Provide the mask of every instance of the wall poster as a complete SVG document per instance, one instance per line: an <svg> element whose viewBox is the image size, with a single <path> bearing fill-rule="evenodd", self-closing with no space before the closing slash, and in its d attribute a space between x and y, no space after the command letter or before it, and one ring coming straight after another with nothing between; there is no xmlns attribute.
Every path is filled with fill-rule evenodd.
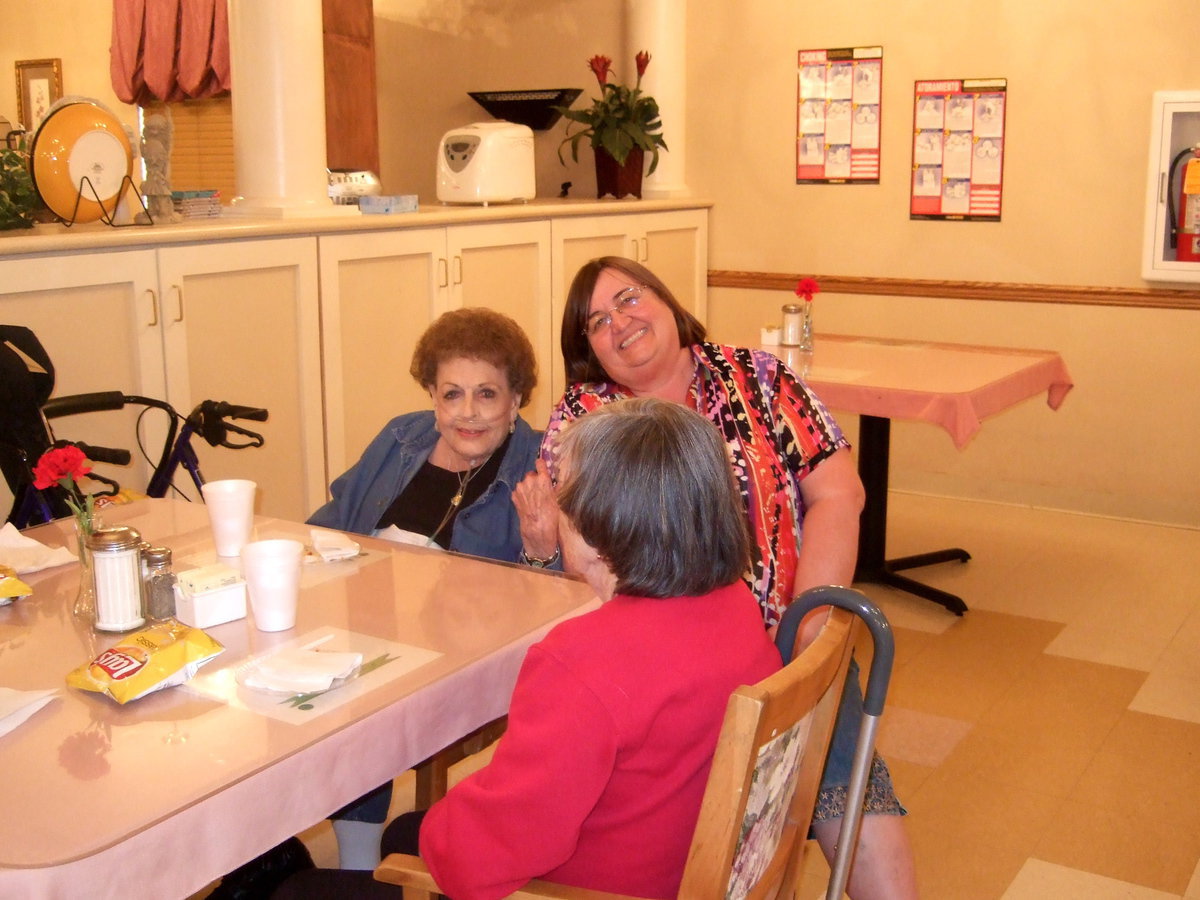
<svg viewBox="0 0 1200 900"><path fill-rule="evenodd" d="M797 183L879 183L882 56L882 47L800 50L798 56L797 142Z"/></svg>
<svg viewBox="0 0 1200 900"><path fill-rule="evenodd" d="M915 82L910 219L1000 221L1006 97L1006 78L923 81Z"/></svg>

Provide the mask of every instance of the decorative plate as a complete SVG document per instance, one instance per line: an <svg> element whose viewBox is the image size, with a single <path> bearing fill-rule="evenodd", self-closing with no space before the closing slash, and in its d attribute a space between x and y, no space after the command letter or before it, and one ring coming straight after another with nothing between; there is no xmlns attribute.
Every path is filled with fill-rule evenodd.
<svg viewBox="0 0 1200 900"><path fill-rule="evenodd" d="M123 125L111 112L94 102L80 100L67 103L52 110L43 121L34 136L30 152L32 176L35 188L47 207L63 220L84 223L112 215L120 196L123 180L132 173L133 152Z"/></svg>

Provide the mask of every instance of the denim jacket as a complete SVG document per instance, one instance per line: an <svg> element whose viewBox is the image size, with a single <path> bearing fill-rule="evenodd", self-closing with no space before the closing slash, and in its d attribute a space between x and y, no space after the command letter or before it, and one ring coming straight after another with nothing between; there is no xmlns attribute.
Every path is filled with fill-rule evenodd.
<svg viewBox="0 0 1200 900"><path fill-rule="evenodd" d="M402 415L392 420L369 445L356 463L330 484L332 499L307 519L309 524L367 535L372 535L381 516L429 457L439 437L432 410ZM507 562L517 562L522 546L517 513L511 499L514 488L527 472L534 470L542 436L518 416L510 443L495 480L476 501L459 512L455 522L450 550Z"/></svg>

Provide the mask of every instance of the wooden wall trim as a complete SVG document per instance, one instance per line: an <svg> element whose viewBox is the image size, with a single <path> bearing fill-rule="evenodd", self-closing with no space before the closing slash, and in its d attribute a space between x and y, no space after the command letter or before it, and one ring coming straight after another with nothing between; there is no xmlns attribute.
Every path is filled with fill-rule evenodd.
<svg viewBox="0 0 1200 900"><path fill-rule="evenodd" d="M1200 290L1125 288L890 278L878 278L830 275L807 275L818 280L823 291L834 293L909 296L986 300L1200 310ZM725 287L792 292L802 275L786 273L708 270L709 287Z"/></svg>

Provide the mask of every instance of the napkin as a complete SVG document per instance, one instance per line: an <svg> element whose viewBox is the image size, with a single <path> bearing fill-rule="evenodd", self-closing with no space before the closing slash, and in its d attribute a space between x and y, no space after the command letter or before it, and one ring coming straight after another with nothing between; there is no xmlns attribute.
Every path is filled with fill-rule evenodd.
<svg viewBox="0 0 1200 900"><path fill-rule="evenodd" d="M329 689L335 680L349 677L362 663L362 654L353 652L320 651L315 649L295 648L280 651L261 659L245 672L242 682L245 686L257 689L296 693L307 693Z"/></svg>
<svg viewBox="0 0 1200 900"><path fill-rule="evenodd" d="M76 561L76 556L68 549L64 547L51 549L22 534L10 522L4 524L0 531L0 563L14 569L18 575L30 574L43 569Z"/></svg>
<svg viewBox="0 0 1200 900"><path fill-rule="evenodd" d="M312 529L310 532L313 550L326 562L349 558L356 556L361 552L359 545L341 532Z"/></svg>
<svg viewBox="0 0 1200 900"><path fill-rule="evenodd" d="M58 692L56 689L50 689L30 691L21 691L0 686L0 736L6 734L19 726L56 696Z"/></svg>

